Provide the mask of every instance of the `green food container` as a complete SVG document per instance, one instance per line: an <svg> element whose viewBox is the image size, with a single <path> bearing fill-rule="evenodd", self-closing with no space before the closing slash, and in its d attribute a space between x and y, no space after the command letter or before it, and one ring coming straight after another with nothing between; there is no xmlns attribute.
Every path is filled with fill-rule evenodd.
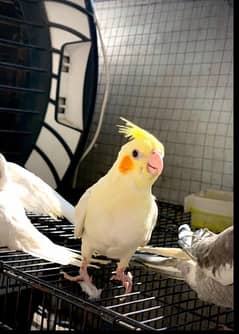
<svg viewBox="0 0 239 334"><path fill-rule="evenodd" d="M184 200L184 212L191 212L192 222L192 227L197 229L206 227L213 232L217 233L222 231L233 224L233 193L211 189L186 196Z"/></svg>

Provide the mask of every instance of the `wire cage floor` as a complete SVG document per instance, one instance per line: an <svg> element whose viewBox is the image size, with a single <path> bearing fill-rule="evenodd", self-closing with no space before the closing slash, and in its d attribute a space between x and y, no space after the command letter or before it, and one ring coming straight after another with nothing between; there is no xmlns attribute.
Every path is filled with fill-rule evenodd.
<svg viewBox="0 0 239 334"><path fill-rule="evenodd" d="M134 280L133 292L127 295L123 295L124 289L119 283L109 280L115 268L115 261L103 266L99 269L91 268L89 270L97 287L103 289L100 299L91 302L82 290L79 284L65 280L61 274L63 266L33 257L21 251L12 251L6 248L0 248L0 328L4 329L31 330L87 330L96 329L105 331L129 329L134 330L203 330L234 329L233 311L202 302L186 283L161 276L157 273L131 263L130 267ZM184 214L182 206L159 202L160 213L158 223L152 235L150 244L160 246L177 246L177 234L178 226L184 223L190 223L190 214ZM54 220L46 216L38 216L29 214L29 217L34 225L43 233L56 243L67 246L73 249L80 250L80 240L75 239L73 235L73 226L65 219ZM78 268L71 266L64 266L64 271L73 274L77 274Z"/></svg>

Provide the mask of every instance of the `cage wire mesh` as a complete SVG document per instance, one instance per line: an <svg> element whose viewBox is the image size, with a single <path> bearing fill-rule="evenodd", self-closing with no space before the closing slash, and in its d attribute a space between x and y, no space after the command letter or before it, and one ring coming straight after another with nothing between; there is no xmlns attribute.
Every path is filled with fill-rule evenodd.
<svg viewBox="0 0 239 334"><path fill-rule="evenodd" d="M65 280L61 274L62 270L74 275L78 272L78 268L71 266L61 266L32 256L20 251L11 251L5 248L0 248L0 328L43 330L85 330L89 329L108 330L116 329L149 330L192 330L229 329L233 328L233 311L202 302L197 298L196 294L186 283L162 276L152 270L146 269L133 263L130 264L130 270L133 275L133 291L122 300L124 289L119 283L110 280L116 265L114 261L97 269L89 268L90 273L96 286L103 289L100 299L93 301L89 301L79 284ZM177 246L177 232L178 226L184 223L190 223L190 213L184 213L182 206L159 202L160 215L151 239L150 244L161 246ZM64 219L55 220L46 216L28 215L32 222L38 229L56 243L69 247L76 250L80 250L80 241L74 238L73 225Z"/></svg>
<svg viewBox="0 0 239 334"><path fill-rule="evenodd" d="M165 144L165 170L154 188L155 195L162 200L182 205L185 195L209 188L233 191L233 171L232 160L233 138L232 124L233 120L232 101L232 65L233 43L232 38L233 2L223 0L119 0L95 0L95 6L105 43L111 76L109 98L101 132L95 147L82 164L79 174L79 185L86 188L92 184L110 168L115 159L119 149L124 140L117 132L116 126L120 121L119 117L122 116L149 130ZM100 60L100 72L96 110L90 136L94 134L104 93L105 83L103 60L101 55Z"/></svg>
<svg viewBox="0 0 239 334"><path fill-rule="evenodd" d="M110 168L123 141L122 137L118 135L115 125L119 123L119 116L123 116L150 130L166 145L165 171L155 186L154 193L160 200L181 204L185 195L209 187L232 190L232 2L221 0L108 0L103 1L97 0L95 4L107 51L111 75L109 99L101 133L93 150L81 165L79 186L88 187ZM78 284L64 280L61 274L63 267L18 251L0 248L0 329L72 330L101 329L195 330L226 329L233 328L233 311L207 304L199 300L187 284L160 275L131 263L130 267L134 278L133 292L121 301L125 288L109 280L115 268L114 262L97 269L89 269L98 288L103 288L101 298L93 302L88 300ZM150 244L161 246L177 246L177 230L179 225L190 222L190 215L184 213L180 205L159 202L160 212L158 223L153 233ZM33 224L54 242L79 250L81 241L74 239L72 225L64 219L54 220L46 216L29 215ZM100 61L100 76L96 109L91 134L95 131L105 88L102 55ZM79 269L69 266L63 270L75 275Z"/></svg>

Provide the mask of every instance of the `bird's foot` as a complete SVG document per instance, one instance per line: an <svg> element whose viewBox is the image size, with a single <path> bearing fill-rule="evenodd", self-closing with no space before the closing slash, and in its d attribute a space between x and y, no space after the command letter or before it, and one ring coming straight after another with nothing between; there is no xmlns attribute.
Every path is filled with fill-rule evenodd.
<svg viewBox="0 0 239 334"><path fill-rule="evenodd" d="M77 282L82 281L89 283L92 283L92 278L88 275L87 271L85 274L85 272L78 274L80 275L72 276L64 272L62 272L64 276L64 278L73 282Z"/></svg>
<svg viewBox="0 0 239 334"><path fill-rule="evenodd" d="M87 283L92 283L92 279L88 274L87 267L87 263L85 259L82 261L82 265L79 271L79 275L73 276L70 275L64 272L62 272L64 276L64 278L73 282L76 282L83 281Z"/></svg>
<svg viewBox="0 0 239 334"><path fill-rule="evenodd" d="M64 277L64 278L73 282L79 282L83 291L90 297L88 298L93 300L96 299L100 297L102 291L101 289L97 289L95 285L92 282L92 277L89 276L87 271L85 268L81 268L80 273L80 274L76 276L72 276L64 272L63 271Z"/></svg>
<svg viewBox="0 0 239 334"><path fill-rule="evenodd" d="M111 280L117 280L122 282L122 284L125 288L125 294L131 293L133 284L132 281L132 274L129 272L126 274L124 270L126 269L124 268L118 268L117 267L116 274L112 276Z"/></svg>

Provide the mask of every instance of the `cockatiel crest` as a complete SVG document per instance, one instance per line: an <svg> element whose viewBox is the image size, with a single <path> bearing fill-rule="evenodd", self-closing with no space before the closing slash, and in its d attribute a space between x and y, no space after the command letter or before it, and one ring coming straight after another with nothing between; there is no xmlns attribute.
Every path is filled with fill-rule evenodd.
<svg viewBox="0 0 239 334"><path fill-rule="evenodd" d="M119 129L119 133L120 133L124 134L126 138L129 138L129 140L139 139L147 142L151 143L151 145L158 149L161 154L162 158L164 157L164 148L163 144L156 139L152 134L129 121L122 117L119 118L127 123L125 124L127 125L118 125Z"/></svg>

